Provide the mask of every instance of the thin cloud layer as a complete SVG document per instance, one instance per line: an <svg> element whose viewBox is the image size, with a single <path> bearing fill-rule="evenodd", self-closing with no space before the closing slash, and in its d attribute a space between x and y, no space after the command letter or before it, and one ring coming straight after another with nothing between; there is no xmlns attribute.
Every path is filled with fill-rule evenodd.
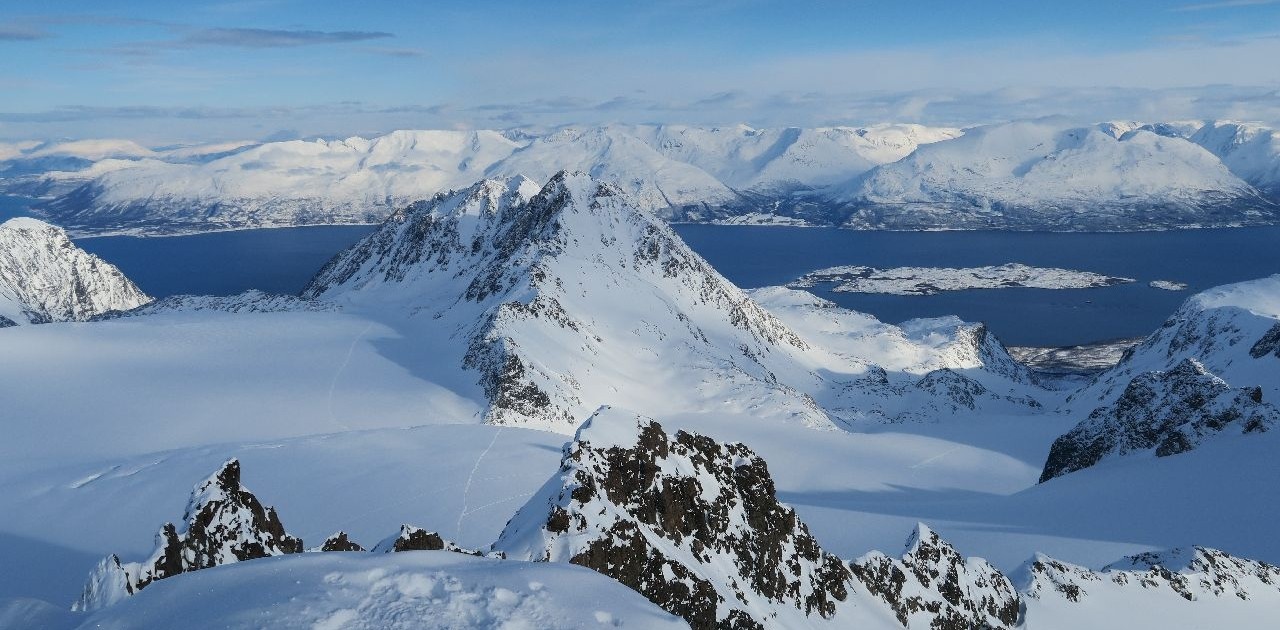
<svg viewBox="0 0 1280 630"><path fill-rule="evenodd" d="M249 28L209 28L190 33L180 39L179 43L194 46L198 45L252 48L276 48L357 42L394 37L393 33L377 31L338 31L288 30Z"/></svg>

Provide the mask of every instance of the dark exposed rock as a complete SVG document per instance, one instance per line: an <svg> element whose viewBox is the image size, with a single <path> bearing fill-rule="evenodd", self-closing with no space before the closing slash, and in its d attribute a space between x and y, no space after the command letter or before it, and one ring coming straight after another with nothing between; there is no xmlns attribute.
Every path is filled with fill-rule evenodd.
<svg viewBox="0 0 1280 630"><path fill-rule="evenodd" d="M240 484L240 463L232 458L213 475L194 488L183 518L184 529L180 531L171 523L166 523L158 536L157 548L145 562L123 564L113 555L104 560L91 575L81 598L75 605L76 610L90 610L107 605L134 593L155 581L184 573L236 562L304 551L302 541L287 534L274 508L263 506L257 498Z"/></svg>
<svg viewBox="0 0 1280 630"><path fill-rule="evenodd" d="M483 555L478 551L464 548L444 539L436 532L425 530L405 523L396 535L391 536L378 543L371 551L375 553L385 553L415 551L449 551L478 556Z"/></svg>
<svg viewBox="0 0 1280 630"><path fill-rule="evenodd" d="M1186 359L1169 371L1144 373L1134 378L1119 398L1111 405L1094 410L1089 417L1053 443L1041 477L1041 482L1094 465L1106 457L1126 455L1148 450L1161 457L1193 450L1205 439L1228 430L1246 434L1266 431L1280 422L1280 410L1262 401L1261 390L1255 387L1234 388L1207 371L1196 360Z"/></svg>
<svg viewBox="0 0 1280 630"><path fill-rule="evenodd" d="M1276 324L1265 333L1250 349L1249 354L1256 359L1263 358L1269 354L1280 359L1280 324Z"/></svg>
<svg viewBox="0 0 1280 630"><path fill-rule="evenodd" d="M605 407L586 422L565 450L561 471L508 524L495 547L513 557L539 561L565 561L587 567L617 579L699 629L784 627L812 616L831 617L847 595L848 569L836 558L823 551L791 508L779 504L766 464L744 444L720 444L708 437L680 431L670 436L656 421ZM779 610L777 618L759 618L760 609Z"/></svg>
<svg viewBox="0 0 1280 630"><path fill-rule="evenodd" d="M346 552L361 552L366 550L361 545L349 539L348 534L344 531L339 531L326 539L318 551L325 552L341 551Z"/></svg>
<svg viewBox="0 0 1280 630"><path fill-rule="evenodd" d="M941 630L962 630L970 628L1011 628L1019 622L1021 601L1012 584L1004 575L984 560L975 558L965 559L953 547L921 523L909 538L906 551L900 559L894 559L875 551L850 564L853 576L862 583L869 593L885 602L904 626L917 627L912 621L928 623L930 628Z"/></svg>

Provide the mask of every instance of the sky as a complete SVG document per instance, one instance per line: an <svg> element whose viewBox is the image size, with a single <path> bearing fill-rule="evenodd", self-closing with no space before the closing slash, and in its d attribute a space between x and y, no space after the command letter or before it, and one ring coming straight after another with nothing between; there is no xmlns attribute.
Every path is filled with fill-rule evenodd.
<svg viewBox="0 0 1280 630"><path fill-rule="evenodd" d="M227 0L212 2L60 0L41 3L0 2L0 139L127 137L154 144L216 140L371 135L399 128L534 128L610 122L821 126L906 122L965 125L1057 114L1082 120L1222 118L1280 122L1280 0L1074 0L1070 2L994 2L842 0L454 1L411 2L300 0Z"/></svg>

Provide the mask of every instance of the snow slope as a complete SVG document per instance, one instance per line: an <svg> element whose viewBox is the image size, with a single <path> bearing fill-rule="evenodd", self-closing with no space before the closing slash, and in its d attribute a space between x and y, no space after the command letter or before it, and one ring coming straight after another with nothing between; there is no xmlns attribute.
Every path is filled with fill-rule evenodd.
<svg viewBox="0 0 1280 630"><path fill-rule="evenodd" d="M386 554L339 552L304 554L261 560L203 571L158 583L132 598L79 621L84 628L225 628L372 629L549 628L584 629L617 627L642 628L688 628L679 618L669 615L626 587L591 571L579 567L493 560L444 551Z"/></svg>
<svg viewBox="0 0 1280 630"><path fill-rule="evenodd" d="M57 321L82 321L108 312L128 310L149 302L149 298L114 266L76 247L62 229L31 218L14 218L0 224L0 326Z"/></svg>

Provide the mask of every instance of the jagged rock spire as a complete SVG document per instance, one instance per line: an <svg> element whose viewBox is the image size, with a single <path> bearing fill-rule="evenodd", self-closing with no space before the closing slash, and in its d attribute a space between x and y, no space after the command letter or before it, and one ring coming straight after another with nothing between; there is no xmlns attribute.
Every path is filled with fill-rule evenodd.
<svg viewBox="0 0 1280 630"><path fill-rule="evenodd" d="M833 616L847 596L848 569L838 559L824 552L792 509L779 503L765 462L743 444L721 444L707 437L682 431L669 435L656 420L604 407L582 426L565 450L560 472L510 521L495 546L513 558L539 561L570 562L604 573L633 588L663 608L686 619L695 628L758 628Z"/></svg>
<svg viewBox="0 0 1280 630"><path fill-rule="evenodd" d="M302 552L303 541L287 534L274 508L265 506L240 483L241 471L239 460L231 459L212 475L194 488L185 511L181 531L171 523L165 523L157 538L157 548L145 562L122 564L114 554L103 560L91 575L81 598L72 608L78 610L92 610L110 604L136 592L155 581L183 573L246 560Z"/></svg>

